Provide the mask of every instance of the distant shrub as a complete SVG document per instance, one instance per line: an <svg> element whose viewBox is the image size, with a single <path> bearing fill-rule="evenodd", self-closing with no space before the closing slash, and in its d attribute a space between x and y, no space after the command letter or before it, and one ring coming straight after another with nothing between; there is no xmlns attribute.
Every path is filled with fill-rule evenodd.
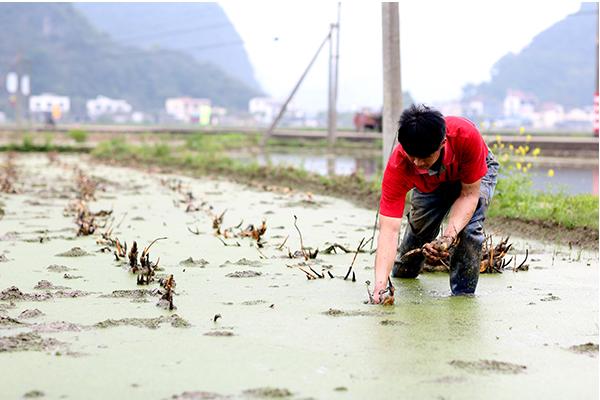
<svg viewBox="0 0 600 400"><path fill-rule="evenodd" d="M85 143L88 137L88 132L84 130L80 130L78 129L76 130L70 130L68 133L69 137L73 139L76 143Z"/></svg>

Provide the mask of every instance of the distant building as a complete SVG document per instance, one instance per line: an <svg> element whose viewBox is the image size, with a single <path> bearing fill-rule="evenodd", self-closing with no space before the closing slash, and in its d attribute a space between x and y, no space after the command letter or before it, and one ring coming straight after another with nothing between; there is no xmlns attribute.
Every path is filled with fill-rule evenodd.
<svg viewBox="0 0 600 400"><path fill-rule="evenodd" d="M179 121L189 123L198 123L201 125L209 125L211 121L211 101L208 99L185 97L181 97L177 98L168 98L165 103L165 108L168 115Z"/></svg>
<svg viewBox="0 0 600 400"><path fill-rule="evenodd" d="M227 111L225 108L221 107L212 107L211 112L211 125L221 125L225 119L227 115Z"/></svg>
<svg viewBox="0 0 600 400"><path fill-rule="evenodd" d="M280 111L282 106L282 102L272 98L262 97L252 98L249 102L249 112L259 124L270 124L276 117Z"/></svg>
<svg viewBox="0 0 600 400"><path fill-rule="evenodd" d="M100 95L95 99L87 100L86 105L87 113L90 118L95 120L101 117L108 116L114 117L129 114L132 112L132 106L124 100L118 99L113 99Z"/></svg>
<svg viewBox="0 0 600 400"><path fill-rule="evenodd" d="M39 95L31 96L29 99L29 111L32 113L50 113L57 112L58 109L60 113L65 113L69 112L70 108L70 101L69 97L65 96L60 96L52 94L46 93Z"/></svg>
<svg viewBox="0 0 600 400"><path fill-rule="evenodd" d="M434 107L444 115L453 115L455 116L463 114L463 107L459 101L447 101L445 102L434 103Z"/></svg>
<svg viewBox="0 0 600 400"><path fill-rule="evenodd" d="M535 110L535 105L537 101L534 95L521 91L509 89L503 103L503 112L504 116L509 118L518 117L531 118Z"/></svg>
<svg viewBox="0 0 600 400"><path fill-rule="evenodd" d="M563 106L559 104L550 102L542 103L538 111L535 116L533 123L534 127L539 128L552 128L554 127L563 120L564 120L565 114Z"/></svg>

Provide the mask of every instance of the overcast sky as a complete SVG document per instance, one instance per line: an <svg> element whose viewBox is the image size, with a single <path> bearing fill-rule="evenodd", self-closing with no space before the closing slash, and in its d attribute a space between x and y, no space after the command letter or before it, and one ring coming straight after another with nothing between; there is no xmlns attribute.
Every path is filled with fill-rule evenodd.
<svg viewBox="0 0 600 400"><path fill-rule="evenodd" d="M460 96L463 85L488 80L491 66L507 52L520 52L538 33L580 8L580 3L575 1L461 2L406 1L400 3L400 23L402 80L403 90L408 90L416 101L430 103L454 99ZM225 1L220 3L244 41L257 78L265 90L275 98L285 98L294 86L327 33L331 22L336 21L337 1L253 1ZM351 110L364 106L379 107L382 101L381 22L381 4L377 2L357 1L346 1L341 4L338 110ZM326 46L301 87L295 99L296 105L309 110L325 110L327 102L328 47Z"/></svg>

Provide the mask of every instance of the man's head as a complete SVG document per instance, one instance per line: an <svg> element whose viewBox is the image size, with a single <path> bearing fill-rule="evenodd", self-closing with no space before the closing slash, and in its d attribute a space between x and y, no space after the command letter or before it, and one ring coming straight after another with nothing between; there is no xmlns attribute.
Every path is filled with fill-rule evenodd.
<svg viewBox="0 0 600 400"><path fill-rule="evenodd" d="M399 123L398 136L398 140L411 161L420 169L429 169L439 158L441 149L446 139L446 130L444 117L440 112L424 105L412 105L402 113Z"/></svg>

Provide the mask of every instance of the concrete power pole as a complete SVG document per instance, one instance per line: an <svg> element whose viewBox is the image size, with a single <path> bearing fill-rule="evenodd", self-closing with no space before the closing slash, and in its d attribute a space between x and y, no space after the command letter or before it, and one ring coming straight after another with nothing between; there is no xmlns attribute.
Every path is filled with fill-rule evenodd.
<svg viewBox="0 0 600 400"><path fill-rule="evenodd" d="M382 7L383 81L383 113L382 117L383 145L383 168L385 169L394 144L397 131L397 125L402 109L401 71L400 60L399 14L398 2L383 2Z"/></svg>
<svg viewBox="0 0 600 400"><path fill-rule="evenodd" d="M600 122L599 113L600 109L599 94L599 55L600 57L599 48L599 34L600 24L599 20L600 16L600 4L597 4L596 11L596 52L595 59L596 67L595 82L594 105L594 117L593 128L595 136L599 136L600 126Z"/></svg>
<svg viewBox="0 0 600 400"><path fill-rule="evenodd" d="M333 146L336 140L337 116L337 103L338 81L339 44L340 12L341 5L338 1L337 16L337 24L331 24L330 32L331 32L330 44L329 67L329 91L328 114L328 142L330 146Z"/></svg>

